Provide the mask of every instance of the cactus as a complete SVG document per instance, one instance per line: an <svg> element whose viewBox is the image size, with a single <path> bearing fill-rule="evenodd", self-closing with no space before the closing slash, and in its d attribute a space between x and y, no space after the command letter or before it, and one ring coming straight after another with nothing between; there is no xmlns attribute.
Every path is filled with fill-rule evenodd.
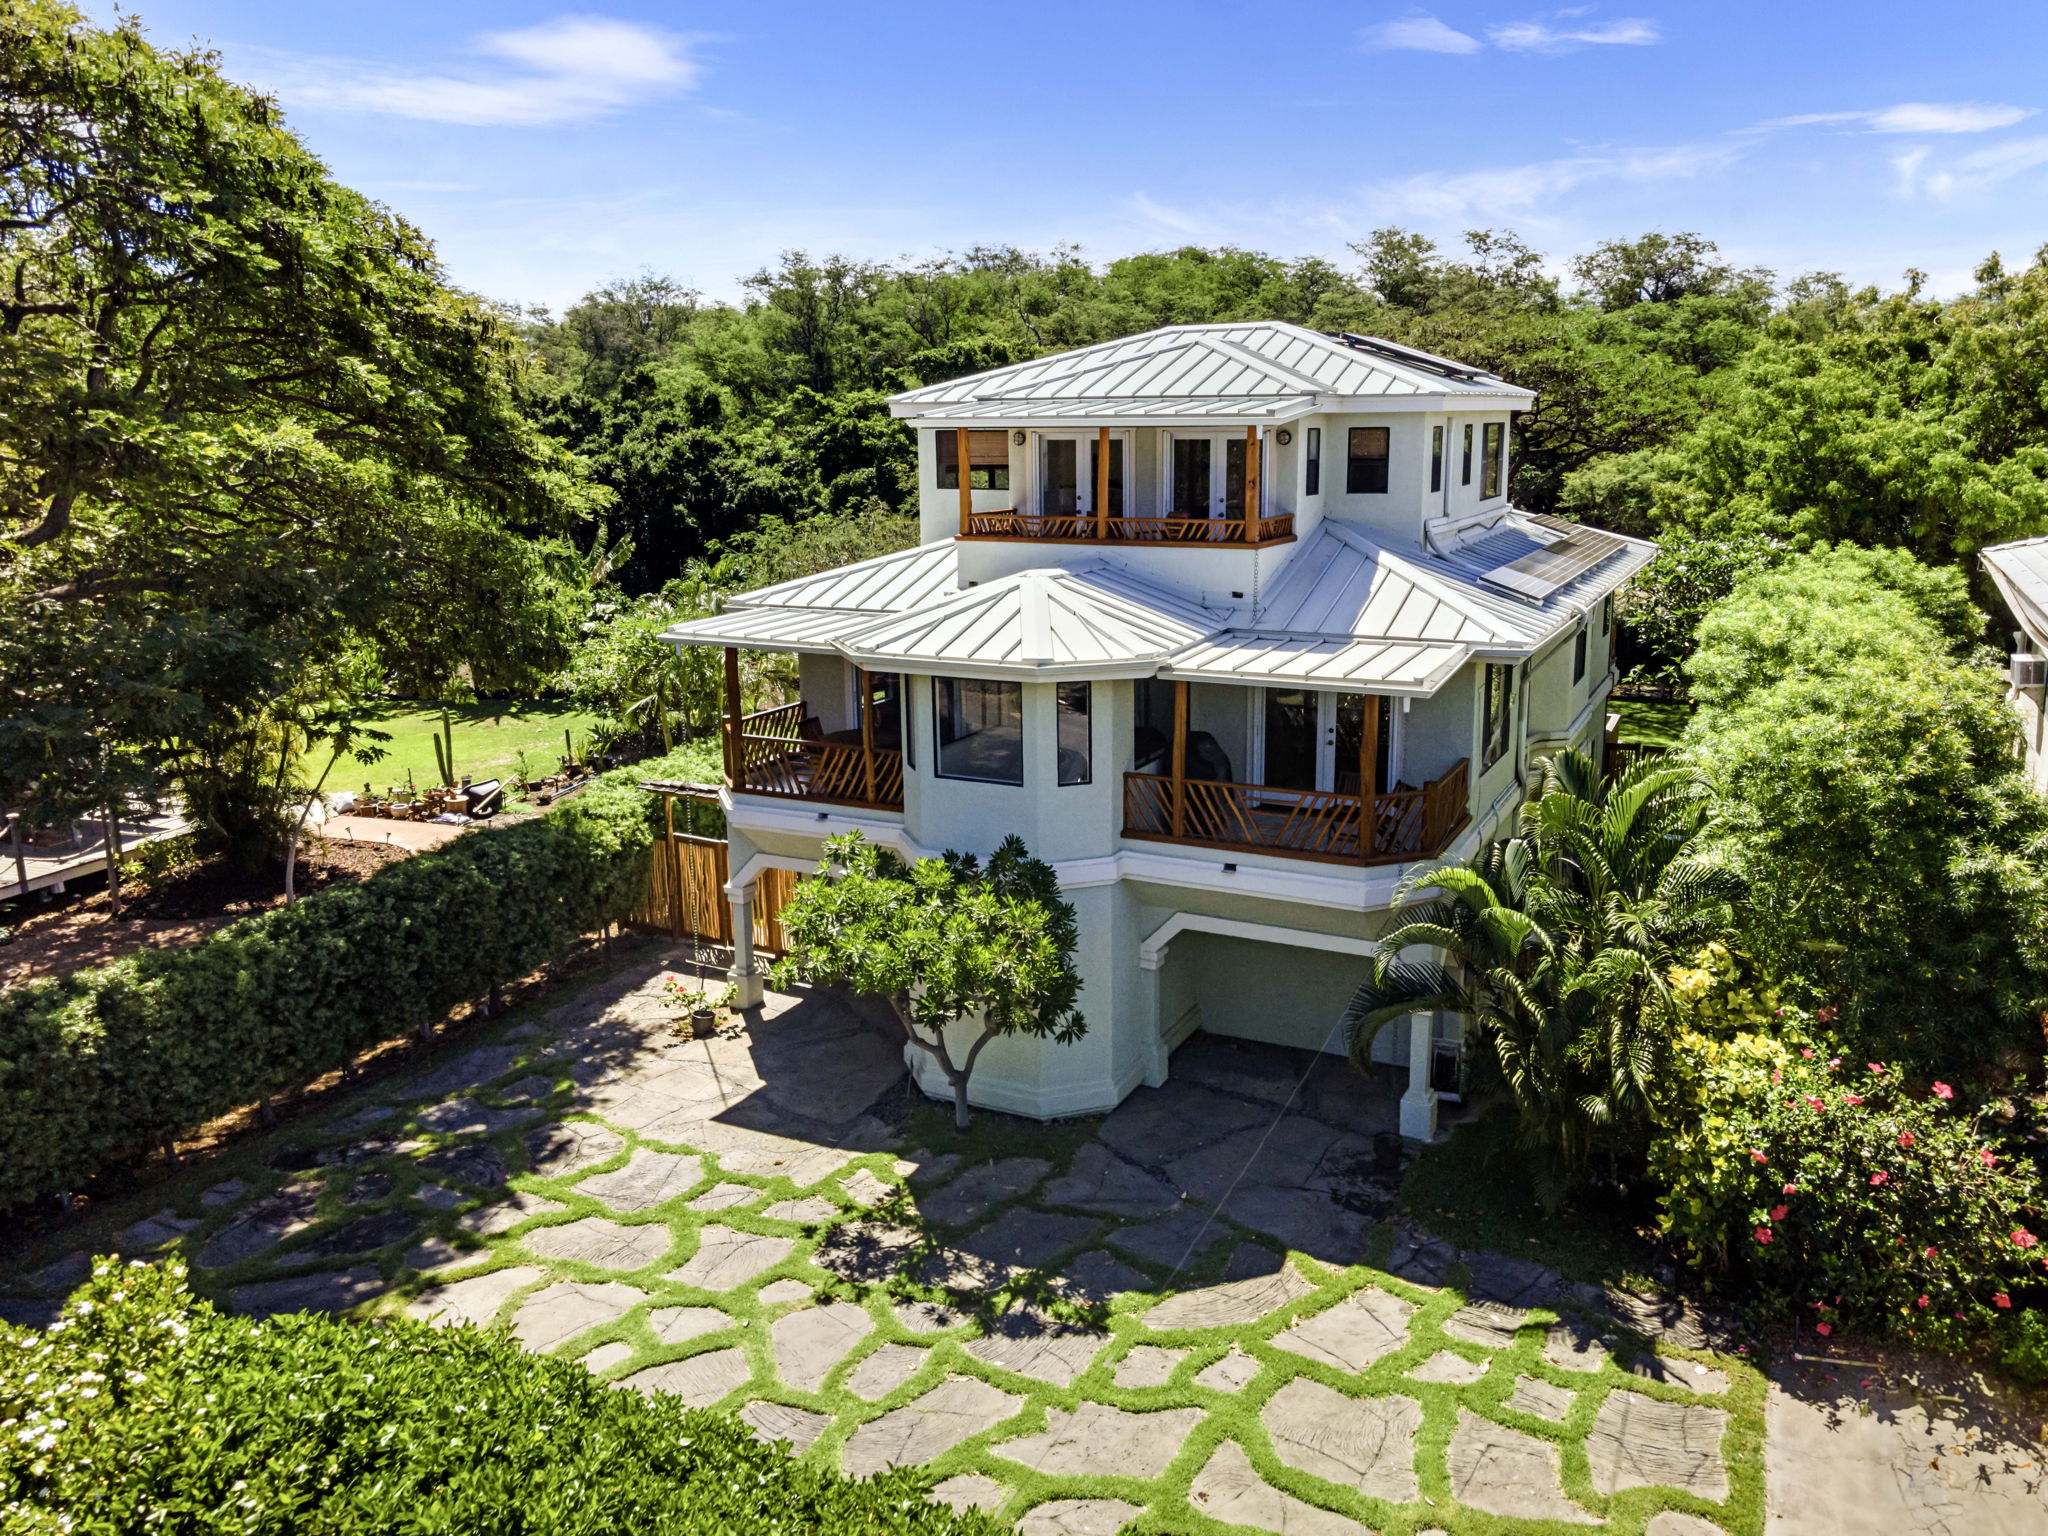
<svg viewBox="0 0 2048 1536"><path fill-rule="evenodd" d="M434 737L434 745L441 784L452 787L455 783L452 727L449 712L444 706L441 711L441 727Z"/></svg>

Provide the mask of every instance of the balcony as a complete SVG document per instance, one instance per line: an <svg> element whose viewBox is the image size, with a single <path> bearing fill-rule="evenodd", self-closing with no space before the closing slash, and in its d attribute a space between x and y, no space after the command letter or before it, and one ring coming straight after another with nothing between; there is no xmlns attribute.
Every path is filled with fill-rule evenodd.
<svg viewBox="0 0 2048 1536"><path fill-rule="evenodd" d="M863 741L859 730L817 734L817 723L800 701L740 717L731 738L733 745L732 785L736 792L797 800L896 811L903 808L903 764L900 750Z"/></svg>
<svg viewBox="0 0 2048 1536"><path fill-rule="evenodd" d="M1261 548L1294 540L1294 521L1291 513L1248 518L1153 517L1141 518L1080 514L1037 514L1011 509L964 516L960 537L972 540L1082 543L1100 546L1230 546L1238 548Z"/></svg>
<svg viewBox="0 0 2048 1536"><path fill-rule="evenodd" d="M1370 797L1137 773L1125 774L1124 837L1324 861L1372 865L1415 861L1439 856L1467 820L1468 763L1463 760L1419 790L1399 789Z"/></svg>

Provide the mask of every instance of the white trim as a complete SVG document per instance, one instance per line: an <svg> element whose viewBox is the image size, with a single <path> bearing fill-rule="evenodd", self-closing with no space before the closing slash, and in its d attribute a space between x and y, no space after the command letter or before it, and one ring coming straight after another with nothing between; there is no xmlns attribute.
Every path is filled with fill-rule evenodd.
<svg viewBox="0 0 2048 1536"><path fill-rule="evenodd" d="M1333 935L1263 923L1177 911L1139 944L1139 964L1142 970L1157 970L1163 965L1166 946L1182 932L1205 932L1258 941L1368 958L1377 952L1374 940Z"/></svg>
<svg viewBox="0 0 2048 1536"><path fill-rule="evenodd" d="M768 853L757 853L744 864L738 872L730 875L723 889L729 899L738 899L749 892L764 870L779 869L801 874L811 874L816 871L818 860Z"/></svg>

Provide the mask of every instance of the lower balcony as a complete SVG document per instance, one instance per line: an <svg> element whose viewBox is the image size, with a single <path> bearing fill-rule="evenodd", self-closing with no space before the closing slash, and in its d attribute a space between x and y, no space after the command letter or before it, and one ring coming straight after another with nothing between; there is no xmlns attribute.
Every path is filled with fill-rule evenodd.
<svg viewBox="0 0 2048 1536"><path fill-rule="evenodd" d="M1223 781L1132 773L1125 774L1124 837L1324 861L1374 864L1409 862L1440 856L1468 819L1468 763L1462 760L1420 789L1400 788L1373 796L1285 789Z"/></svg>
<svg viewBox="0 0 2048 1536"><path fill-rule="evenodd" d="M974 513L964 519L960 536L970 540L1067 542L1103 545L1162 545L1260 547L1288 542L1295 538L1292 514L1279 514L1247 519L1240 517L1151 517L1097 516L1093 513L1053 514L1006 510Z"/></svg>
<svg viewBox="0 0 2048 1536"><path fill-rule="evenodd" d="M860 730L823 732L801 702L741 716L735 736L734 790L750 794L895 811L903 808L903 754L884 731L865 741Z"/></svg>

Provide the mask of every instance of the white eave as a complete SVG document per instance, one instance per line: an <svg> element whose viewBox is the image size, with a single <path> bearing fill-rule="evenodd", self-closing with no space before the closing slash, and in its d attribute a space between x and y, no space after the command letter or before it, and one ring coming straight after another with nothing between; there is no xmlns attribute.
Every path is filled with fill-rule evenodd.
<svg viewBox="0 0 2048 1536"><path fill-rule="evenodd" d="M1980 552L1981 560L2016 619L2036 648L2048 648L2048 538L2033 538L1987 547Z"/></svg>
<svg viewBox="0 0 2048 1536"><path fill-rule="evenodd" d="M1228 629L1173 656L1158 674L1171 679L1262 686L1297 687L1426 697L1438 691L1475 653L1470 645L1388 639L1271 635Z"/></svg>

